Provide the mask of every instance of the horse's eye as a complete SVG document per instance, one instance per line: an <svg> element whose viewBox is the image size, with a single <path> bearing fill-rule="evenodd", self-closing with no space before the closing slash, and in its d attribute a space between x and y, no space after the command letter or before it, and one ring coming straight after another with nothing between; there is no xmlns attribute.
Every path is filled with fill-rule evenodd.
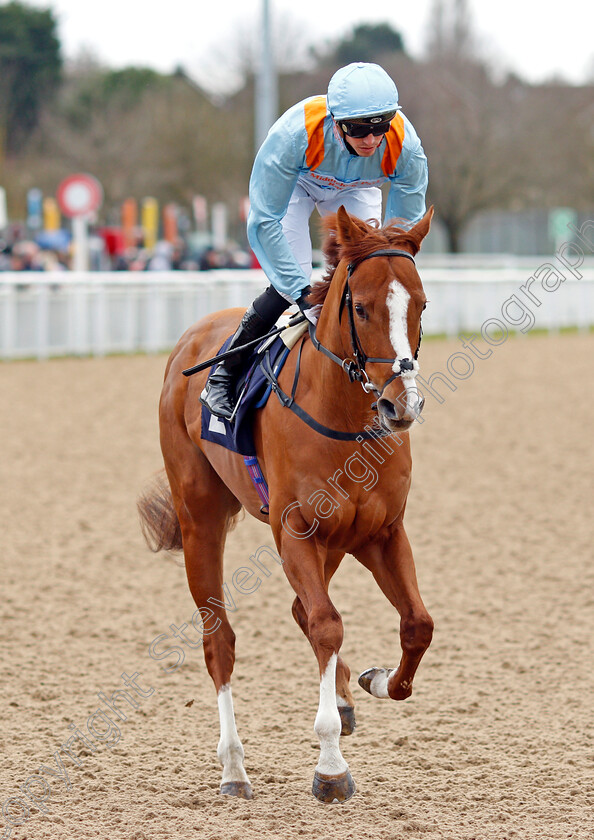
<svg viewBox="0 0 594 840"><path fill-rule="evenodd" d="M426 311L425 310L427 306L428 301L427 301L423 304L422 311Z"/></svg>
<svg viewBox="0 0 594 840"><path fill-rule="evenodd" d="M363 320L367 320L368 316L366 311L364 307L360 304L356 304L355 307L355 311L358 317L362 319Z"/></svg>

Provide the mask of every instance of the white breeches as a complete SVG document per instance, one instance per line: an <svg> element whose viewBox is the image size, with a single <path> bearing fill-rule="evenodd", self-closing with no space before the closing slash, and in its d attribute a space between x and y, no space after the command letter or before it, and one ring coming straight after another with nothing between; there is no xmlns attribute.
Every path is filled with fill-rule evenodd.
<svg viewBox="0 0 594 840"><path fill-rule="evenodd" d="M372 220L381 221L382 203L382 194L379 187L349 187L342 189L323 188L299 179L292 194L286 214L282 222L283 230L295 257L307 277L311 276L312 266L312 248L309 229L309 219L315 207L322 216L337 212L341 204L351 214L365 221Z"/></svg>

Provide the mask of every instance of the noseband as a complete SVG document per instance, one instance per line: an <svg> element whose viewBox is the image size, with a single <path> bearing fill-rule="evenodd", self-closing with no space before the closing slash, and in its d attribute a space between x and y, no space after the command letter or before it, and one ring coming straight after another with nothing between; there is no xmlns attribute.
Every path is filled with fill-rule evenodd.
<svg viewBox="0 0 594 840"><path fill-rule="evenodd" d="M419 341L413 359L405 358L401 359L391 358L368 357L362 347L356 328L353 309L353 301L349 281L355 271L363 261L375 257L403 257L409 259L415 264L414 257L406 251L398 249L379 249L348 265L345 285L339 308L339 322L342 317L342 312L345 307L348 313L353 358L341 359L321 344L316 338L314 325L310 323L309 328L310 337L315 347L341 366L349 377L350 381L358 381L366 392L374 392L379 398L388 386L392 382L406 371L414 371L414 362L418 357L422 336L422 328L420 328ZM384 363L392 365L399 361L399 370L387 379L380 391L372 384L366 371L366 363Z"/></svg>

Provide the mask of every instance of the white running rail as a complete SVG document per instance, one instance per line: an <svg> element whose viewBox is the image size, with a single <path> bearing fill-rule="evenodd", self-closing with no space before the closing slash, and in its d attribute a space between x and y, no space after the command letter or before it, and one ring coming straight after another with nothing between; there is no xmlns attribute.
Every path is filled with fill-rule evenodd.
<svg viewBox="0 0 594 840"><path fill-rule="evenodd" d="M170 350L188 325L216 310L235 306L246 307L267 284L263 271L220 270L208 272L112 272L0 273L0 359L46 358L69 355L83 356L141 352L155 353ZM442 334L453 337L462 332L478 332L488 321L499 320L510 330L526 333L533 329L557 330L572 327L587 331L594 323L594 259L588 257L577 271L579 279L556 262L554 257L510 258L469 257L449 258L428 256L417 260L429 302L423 321L425 335ZM553 275L547 266L557 269Z"/></svg>

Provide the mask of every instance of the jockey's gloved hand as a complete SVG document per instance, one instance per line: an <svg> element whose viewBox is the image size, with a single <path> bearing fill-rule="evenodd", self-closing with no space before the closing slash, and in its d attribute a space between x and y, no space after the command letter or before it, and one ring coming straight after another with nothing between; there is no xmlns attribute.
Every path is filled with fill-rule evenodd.
<svg viewBox="0 0 594 840"><path fill-rule="evenodd" d="M311 323L315 326L317 323L321 309L321 305L313 305L308 302L307 297L311 291L311 286L308 285L304 288L296 302L300 310Z"/></svg>
<svg viewBox="0 0 594 840"><path fill-rule="evenodd" d="M310 303L308 302L307 297L311 291L311 286L307 285L301 292L299 296L296 300L296 302L300 310L304 313L310 307Z"/></svg>

